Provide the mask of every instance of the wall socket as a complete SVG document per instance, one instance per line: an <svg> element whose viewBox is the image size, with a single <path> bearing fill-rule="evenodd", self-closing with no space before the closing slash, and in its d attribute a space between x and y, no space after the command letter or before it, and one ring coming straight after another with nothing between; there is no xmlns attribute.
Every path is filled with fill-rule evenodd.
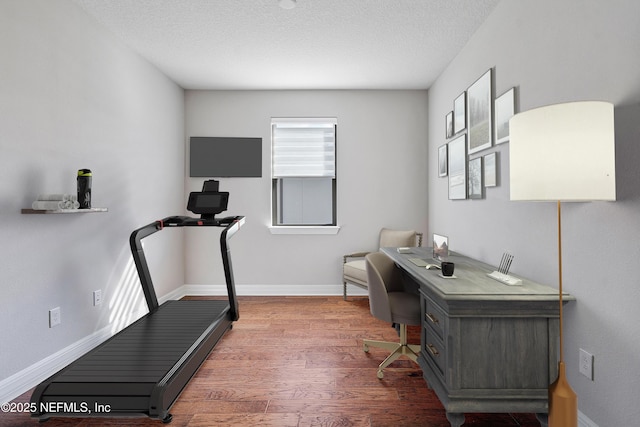
<svg viewBox="0 0 640 427"><path fill-rule="evenodd" d="M96 306L100 305L102 302L102 297L101 290L95 290L93 293L93 305Z"/></svg>
<svg viewBox="0 0 640 427"><path fill-rule="evenodd" d="M593 381L594 375L593 363L594 361L594 356L586 351L580 348L579 353L579 372L588 378Z"/></svg>
<svg viewBox="0 0 640 427"><path fill-rule="evenodd" d="M61 314L60 307L57 307L50 310L49 311L49 327L52 328L60 324L61 322Z"/></svg>

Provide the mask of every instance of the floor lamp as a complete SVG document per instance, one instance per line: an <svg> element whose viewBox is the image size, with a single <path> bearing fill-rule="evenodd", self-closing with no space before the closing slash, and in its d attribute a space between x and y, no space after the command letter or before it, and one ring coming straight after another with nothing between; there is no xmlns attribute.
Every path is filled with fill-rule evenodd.
<svg viewBox="0 0 640 427"><path fill-rule="evenodd" d="M554 201L557 205L558 239L559 310L559 351L558 378L549 388L549 427L577 427L577 396L570 386L566 378L564 359L563 334L561 202L574 201L615 200L615 153L613 105L609 103L588 101L559 104L534 109L515 115L510 121L510 199L520 201Z"/></svg>

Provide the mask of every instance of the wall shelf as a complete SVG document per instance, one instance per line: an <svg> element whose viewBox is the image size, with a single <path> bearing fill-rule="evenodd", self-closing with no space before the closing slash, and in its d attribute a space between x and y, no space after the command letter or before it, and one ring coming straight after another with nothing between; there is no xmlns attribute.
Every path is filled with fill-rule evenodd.
<svg viewBox="0 0 640 427"><path fill-rule="evenodd" d="M92 208L88 209L71 209L49 210L45 210L23 209L21 211L22 214L67 214L88 213L92 213L107 212L109 208Z"/></svg>

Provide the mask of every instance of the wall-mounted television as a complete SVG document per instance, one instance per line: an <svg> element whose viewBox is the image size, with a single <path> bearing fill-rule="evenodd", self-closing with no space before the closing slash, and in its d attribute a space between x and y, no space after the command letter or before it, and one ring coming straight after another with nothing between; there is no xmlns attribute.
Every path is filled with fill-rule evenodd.
<svg viewBox="0 0 640 427"><path fill-rule="evenodd" d="M226 137L190 137L190 177L262 177L262 138Z"/></svg>

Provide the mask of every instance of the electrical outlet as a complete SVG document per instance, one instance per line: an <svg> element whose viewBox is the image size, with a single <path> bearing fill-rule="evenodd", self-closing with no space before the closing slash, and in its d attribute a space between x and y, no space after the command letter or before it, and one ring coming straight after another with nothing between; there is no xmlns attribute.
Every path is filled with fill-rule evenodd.
<svg viewBox="0 0 640 427"><path fill-rule="evenodd" d="M102 302L102 297L101 290L95 290L93 293L93 305L96 306L100 305Z"/></svg>
<svg viewBox="0 0 640 427"><path fill-rule="evenodd" d="M594 370L593 369L594 356L586 351L580 348L579 353L579 372L588 378L593 381Z"/></svg>
<svg viewBox="0 0 640 427"><path fill-rule="evenodd" d="M50 310L49 311L49 327L52 328L60 324L61 322L61 314L60 307L57 307Z"/></svg>

